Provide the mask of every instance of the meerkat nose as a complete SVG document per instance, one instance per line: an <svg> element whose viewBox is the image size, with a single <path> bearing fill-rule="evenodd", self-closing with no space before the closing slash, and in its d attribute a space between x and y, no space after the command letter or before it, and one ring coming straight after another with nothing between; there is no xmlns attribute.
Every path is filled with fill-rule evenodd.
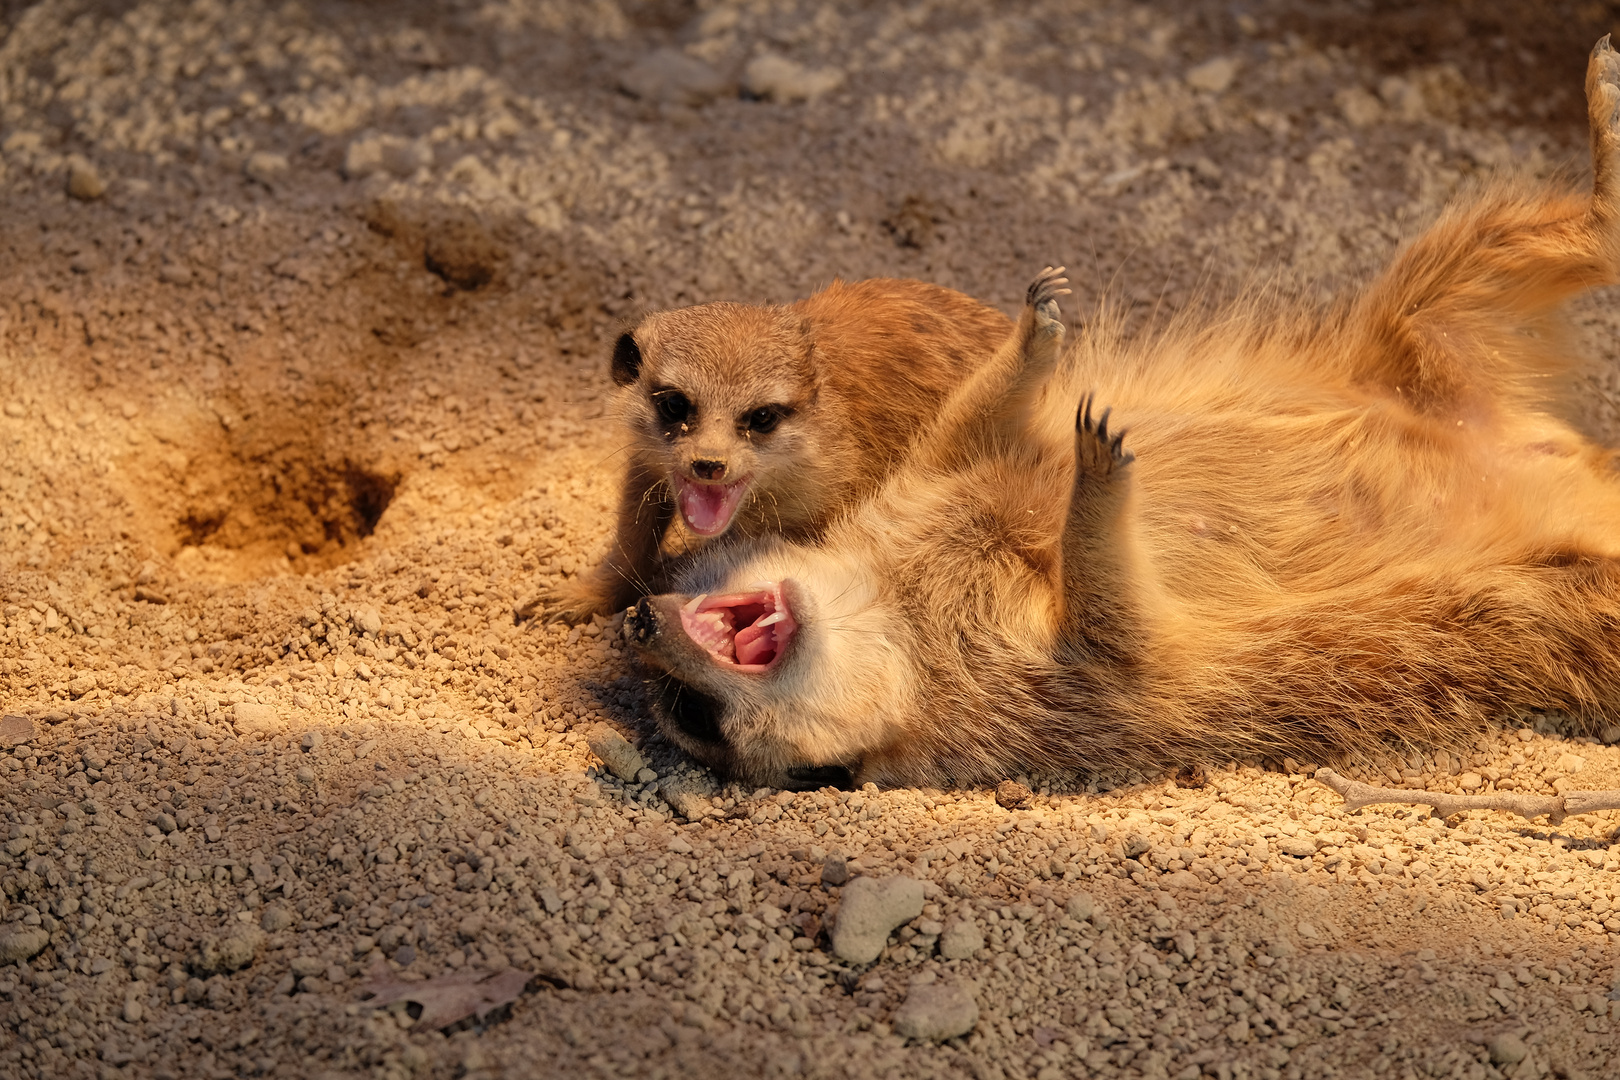
<svg viewBox="0 0 1620 1080"><path fill-rule="evenodd" d="M708 459L693 459L692 464L692 469L695 476L703 480L720 480L724 478L727 466L724 461Z"/></svg>

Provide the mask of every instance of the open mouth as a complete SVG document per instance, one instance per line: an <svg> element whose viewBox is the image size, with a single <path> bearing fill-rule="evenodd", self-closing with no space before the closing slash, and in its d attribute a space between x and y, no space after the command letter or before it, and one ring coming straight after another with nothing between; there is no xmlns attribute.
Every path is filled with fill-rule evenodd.
<svg viewBox="0 0 1620 1080"><path fill-rule="evenodd" d="M729 528L750 481L748 477L731 483L719 484L701 483L677 474L675 478L677 489L677 502L684 524L699 536L708 537L718 536Z"/></svg>
<svg viewBox="0 0 1620 1080"><path fill-rule="evenodd" d="M682 625L689 638L708 652L717 663L740 670L758 672L768 670L781 659L798 628L779 583L762 582L749 591L722 595L698 595L680 609Z"/></svg>

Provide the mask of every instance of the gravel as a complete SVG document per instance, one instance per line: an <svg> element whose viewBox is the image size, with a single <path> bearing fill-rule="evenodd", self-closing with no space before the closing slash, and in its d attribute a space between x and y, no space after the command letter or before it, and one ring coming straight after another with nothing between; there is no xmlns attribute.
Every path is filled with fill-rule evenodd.
<svg viewBox="0 0 1620 1080"><path fill-rule="evenodd" d="M0 945L30 955L0 964L0 1076L498 1076L547 1069L570 1076L1384 1077L1608 1075L1620 1016L1616 814L1526 823L1482 812L1441 823L1399 806L1346 814L1300 762L1224 763L1184 777L1019 775L1010 808L988 791L755 792L698 770L657 734L613 618L564 629L517 616L528 597L592 566L610 539L621 459L604 362L619 326L650 309L717 299L789 301L836 277L921 276L1015 311L1033 268L1068 260L1082 319L1104 294L1131 326L1184 309L1205 283L1348 281L1380 261L1453 190L1499 162L1547 173L1586 154L1578 67L1606 18L1577 6L1553 21L1528 2L1404 12L1400 22L1264 5L938 6L547 4L438 5L392 19L377 6L11 4L0 24L0 716L0 857ZM1396 749L1357 778L1453 791L1620 787L1620 731L1570 740L1556 715L1528 714L1466 746ZM510 1004L441 1032L418 1029L405 986L505 969L528 988ZM920 911L882 931L872 960L844 960L831 943L864 884L900 879L922 888ZM1570 398L1590 430L1615 433L1617 305L1599 295L1573 318L1601 362ZM939 1043L909 1026L933 988L956 988L980 1009L976 1025ZM370 1009L361 990L381 962L401 998ZM646 765L593 750L609 729ZM1517 1066L1491 1060L1502 1036L1523 1044Z"/></svg>

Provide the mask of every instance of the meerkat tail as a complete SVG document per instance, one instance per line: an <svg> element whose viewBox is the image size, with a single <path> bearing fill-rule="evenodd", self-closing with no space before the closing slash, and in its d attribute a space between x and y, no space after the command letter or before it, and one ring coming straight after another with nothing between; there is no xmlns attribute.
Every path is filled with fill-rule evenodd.
<svg viewBox="0 0 1620 1080"><path fill-rule="evenodd" d="M1110 410L1094 416L1094 397L1087 393L1076 410L1075 469L1069 505L1060 538L1061 584L1060 646L1084 656L1128 663L1138 655L1144 623L1136 590L1140 576L1127 532L1134 454L1123 449L1124 430L1109 431Z"/></svg>
<svg viewBox="0 0 1620 1080"><path fill-rule="evenodd" d="M1590 195L1555 194L1524 184L1502 186L1445 215L1405 249L1361 297L1350 314L1350 325L1362 328L1348 355L1351 380L1383 387L1424 413L1446 413L1486 399L1534 399L1548 377L1564 373L1570 351L1554 345L1549 323L1559 305L1576 294L1620 279L1620 59L1605 37L1592 52L1587 79L1595 185Z"/></svg>
<svg viewBox="0 0 1620 1080"><path fill-rule="evenodd" d="M947 402L935 422L924 432L913 451L912 464L928 468L948 469L996 450L1019 436L1028 422L1030 404L1055 369L1065 331L1059 316L1057 297L1069 294L1063 267L1046 267L1030 286L1020 318L1004 343Z"/></svg>

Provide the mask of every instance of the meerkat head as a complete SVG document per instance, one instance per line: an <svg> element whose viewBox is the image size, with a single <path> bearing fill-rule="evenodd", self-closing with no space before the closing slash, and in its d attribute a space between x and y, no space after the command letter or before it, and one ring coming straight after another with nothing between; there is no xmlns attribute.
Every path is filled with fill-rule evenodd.
<svg viewBox="0 0 1620 1080"><path fill-rule="evenodd" d="M796 790L857 786L866 779L864 758L899 737L888 718L900 716L913 680L903 632L895 632L874 585L857 569L821 552L776 542L764 557L704 560L682 584L692 591L643 598L626 620L625 634L656 673L648 682L655 714L663 731L698 760L724 774L755 783Z"/></svg>
<svg viewBox="0 0 1620 1080"><path fill-rule="evenodd" d="M804 456L815 451L806 425L817 394L811 331L805 321L780 309L721 302L654 314L617 340L611 364L612 378L623 389L622 405L642 458L660 464L684 524L699 537L716 537L729 530L740 509L756 498L773 500L758 509L768 523L793 510L777 501L795 499L794 484L785 482L801 473Z"/></svg>

